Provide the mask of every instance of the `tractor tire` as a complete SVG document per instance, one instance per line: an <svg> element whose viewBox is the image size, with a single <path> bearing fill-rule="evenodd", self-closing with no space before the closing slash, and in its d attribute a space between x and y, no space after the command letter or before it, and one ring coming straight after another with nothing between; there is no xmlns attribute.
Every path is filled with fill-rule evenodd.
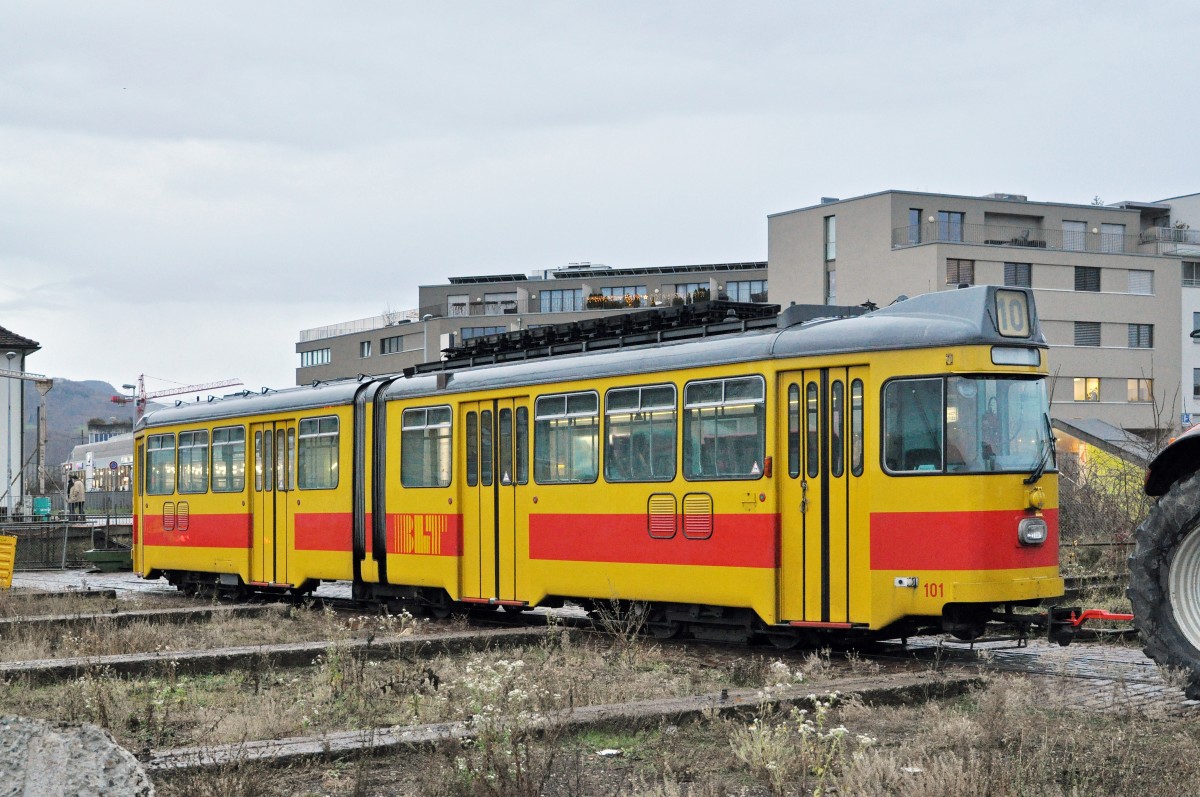
<svg viewBox="0 0 1200 797"><path fill-rule="evenodd" d="M1181 670L1187 677L1185 692L1190 699L1200 699L1200 472L1174 483L1137 530L1135 551L1130 560L1130 583L1128 594L1133 607L1134 623L1141 637L1145 653L1160 665Z"/></svg>

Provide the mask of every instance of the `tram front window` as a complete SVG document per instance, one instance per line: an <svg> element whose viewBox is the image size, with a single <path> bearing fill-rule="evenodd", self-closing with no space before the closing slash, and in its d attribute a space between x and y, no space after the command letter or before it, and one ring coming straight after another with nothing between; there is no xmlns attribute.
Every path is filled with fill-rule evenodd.
<svg viewBox="0 0 1200 797"><path fill-rule="evenodd" d="M955 473L1032 472L1052 448L1049 438L1045 381L1041 379L952 377L943 379L892 380L885 389L885 465L890 472L942 472Z"/></svg>

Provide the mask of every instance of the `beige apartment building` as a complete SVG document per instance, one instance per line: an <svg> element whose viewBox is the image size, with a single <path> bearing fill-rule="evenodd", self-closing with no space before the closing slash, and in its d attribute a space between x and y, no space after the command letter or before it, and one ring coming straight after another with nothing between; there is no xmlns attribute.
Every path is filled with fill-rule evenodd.
<svg viewBox="0 0 1200 797"><path fill-rule="evenodd" d="M1179 427L1183 391L1192 392L1191 374L1181 375L1181 256L1170 244L1170 204L1125 202L1105 206L1030 201L1022 195L994 194L982 197L898 191L886 191L844 200L826 198L816 205L768 216L768 261L775 300L850 305L871 301L883 306L900 296L954 289L967 283L1031 286L1049 345L1053 417L1057 420L1097 420L1128 431Z"/></svg>
<svg viewBox="0 0 1200 797"><path fill-rule="evenodd" d="M567 322L655 306L686 304L716 298L759 303L768 301L767 262L751 262L652 267L617 268L585 262L526 274L477 275L451 278L444 284L419 286L419 308L303 330L295 348L301 360L296 372L297 384L347 377L396 373L411 365L438 360L442 350L474 337Z"/></svg>

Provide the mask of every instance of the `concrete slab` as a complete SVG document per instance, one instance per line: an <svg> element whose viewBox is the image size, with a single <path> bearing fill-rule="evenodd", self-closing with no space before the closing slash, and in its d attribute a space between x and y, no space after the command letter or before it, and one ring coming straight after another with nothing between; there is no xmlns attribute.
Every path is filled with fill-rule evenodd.
<svg viewBox="0 0 1200 797"><path fill-rule="evenodd" d="M153 797L155 791L143 768L131 753L118 745L109 733L93 725L70 725L23 717L0 716L0 797L37 797L41 795L71 795L79 797Z"/></svg>

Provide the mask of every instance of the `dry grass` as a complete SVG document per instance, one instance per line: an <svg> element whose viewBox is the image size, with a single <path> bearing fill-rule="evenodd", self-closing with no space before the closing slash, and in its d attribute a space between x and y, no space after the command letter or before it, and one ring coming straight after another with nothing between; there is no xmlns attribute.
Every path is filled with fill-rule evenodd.
<svg viewBox="0 0 1200 797"><path fill-rule="evenodd" d="M33 688L13 681L0 694L0 712L101 724L133 751L446 720L468 721L479 735L469 744L449 742L427 751L278 769L248 764L159 778L158 790L167 797L221 795L432 795L436 797L493 797L515 795L698 797L838 794L855 795L1191 795L1200 779L1200 715L1173 716L1139 707L1136 684L1115 683L1094 701L1105 710L1074 710L1062 699L1063 691L1099 688L1079 679L1000 677L970 697L911 706L866 706L853 702L806 713L767 710L737 721L713 717L633 731L534 732L532 721L550 711L581 705L799 682L835 684L841 674L864 675L879 670L875 661L821 651L778 658L747 650L740 656L711 655L701 646L661 646L630 633L577 636L558 630L538 646L377 663L336 642L412 630L411 618L351 618L282 610L267 620L119 629L97 627L53 643L60 652L106 651L133 645L183 647L321 637L336 640L332 649L305 668L277 669L258 663L233 674L181 677L167 663L155 677L125 679L99 670L58 686ZM614 618L619 631L638 617Z"/></svg>
<svg viewBox="0 0 1200 797"><path fill-rule="evenodd" d="M804 715L766 711L743 722L711 718L635 731L598 731L541 738L520 732L520 699L497 710L513 724L499 723L509 731L473 746L446 744L424 755L408 754L288 769L258 790L234 792L249 795L431 795L435 797L478 797L502 794L584 797L701 797L839 794L867 797L912 793L936 797L1014 797L1018 795L1192 795L1200 772L1200 716L1169 716L1131 706L1110 712L1073 710L1061 699L1062 681L1003 677L969 697L938 703L881 707L851 702L829 709L821 719L806 715L822 733L803 732ZM158 788L166 796L216 793L196 791L196 782L218 775L190 777L187 790L179 790L180 778L163 779ZM768 758L746 755L746 742L760 733L778 764L773 768L761 766ZM519 758L526 769L524 780L516 779L510 766ZM875 743L864 744L858 736L869 735Z"/></svg>
<svg viewBox="0 0 1200 797"><path fill-rule="evenodd" d="M622 650L618 656L602 634L577 642L563 630L537 646L421 659L379 661L337 644L306 668L280 669L258 665L231 674L179 675L166 662L156 677L124 678L99 670L67 683L31 688L15 682L0 694L0 712L95 723L109 729L121 743L134 749L226 743L332 731L507 715L510 710L521 718L573 706L712 691L750 680L748 672L697 666L679 653L644 644L634 658ZM616 660L621 659L620 678L614 678ZM361 635L365 630L360 624L352 632Z"/></svg>
<svg viewBox="0 0 1200 797"><path fill-rule="evenodd" d="M256 617L223 617L211 622L203 619L181 624L142 622L120 625L98 612L103 611L94 600L82 603L88 610L72 614L96 615L82 624L64 625L61 630L17 626L6 635L0 648L0 661L19 661L72 656L93 656L203 649L244 645L260 645L324 639L336 635L345 619L332 614L296 609L283 605L267 607L266 614Z"/></svg>

